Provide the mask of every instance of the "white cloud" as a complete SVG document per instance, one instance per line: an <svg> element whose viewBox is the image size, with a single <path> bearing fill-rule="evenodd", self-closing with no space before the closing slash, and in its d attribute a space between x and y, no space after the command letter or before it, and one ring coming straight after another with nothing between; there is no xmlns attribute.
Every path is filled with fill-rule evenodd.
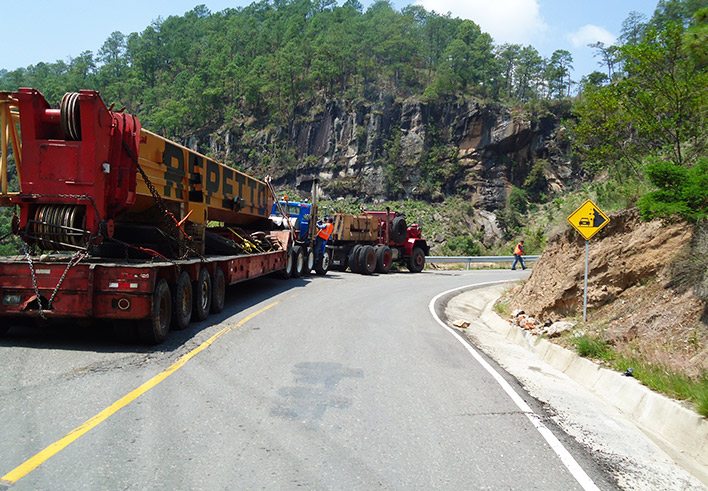
<svg viewBox="0 0 708 491"><path fill-rule="evenodd" d="M615 43L616 37L604 28L594 25L589 24L580 28L580 29L573 33L568 34L568 38L576 48L586 46L591 43L601 42L607 45L611 45Z"/></svg>
<svg viewBox="0 0 708 491"><path fill-rule="evenodd" d="M422 6L429 11L434 11L443 15L449 13L453 16L471 20L478 24L484 32L489 33L497 44L508 43L533 44L546 31L547 27L541 16L538 0L418 0L416 4Z"/></svg>

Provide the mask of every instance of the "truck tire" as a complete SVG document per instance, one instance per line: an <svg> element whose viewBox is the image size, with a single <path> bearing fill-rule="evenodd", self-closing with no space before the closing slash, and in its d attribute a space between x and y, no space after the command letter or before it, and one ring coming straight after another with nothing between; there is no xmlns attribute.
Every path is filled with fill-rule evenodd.
<svg viewBox="0 0 708 491"><path fill-rule="evenodd" d="M151 314L149 318L139 321L137 328L138 336L141 342L148 344L158 344L164 341L167 337L170 328L172 313L172 299L169 287L167 283L164 279L159 279L156 284L152 299Z"/></svg>
<svg viewBox="0 0 708 491"><path fill-rule="evenodd" d="M204 321L209 315L212 298L212 284L210 275L206 268L201 268L198 278L192 285L193 293L193 297L192 319L196 321Z"/></svg>
<svg viewBox="0 0 708 491"><path fill-rule="evenodd" d="M330 251L325 250L324 254L317 259L315 266L315 271L317 275L326 275L329 269L331 264L331 260Z"/></svg>
<svg viewBox="0 0 708 491"><path fill-rule="evenodd" d="M292 247L286 254L286 261L285 268L280 271L280 278L284 279L288 279L292 277L295 263Z"/></svg>
<svg viewBox="0 0 708 491"><path fill-rule="evenodd" d="M412 253L407 262L407 266L410 271L414 273L418 273L422 271L424 267L425 263L425 254L423 250L418 247L413 247Z"/></svg>
<svg viewBox="0 0 708 491"><path fill-rule="evenodd" d="M172 306L172 330L182 330L187 328L191 319L193 307L193 299L192 284L187 273L182 271L175 286L174 290Z"/></svg>
<svg viewBox="0 0 708 491"><path fill-rule="evenodd" d="M398 216L393 219L391 226L391 232L390 237L391 241L397 243L401 243L405 242L407 234L407 225L404 216Z"/></svg>
<svg viewBox="0 0 708 491"><path fill-rule="evenodd" d="M220 313L223 309L225 301L225 290L226 286L223 272L221 268L217 266L214 275L212 282L212 298L210 308L211 313L216 314Z"/></svg>
<svg viewBox="0 0 708 491"><path fill-rule="evenodd" d="M310 275L310 274L316 266L315 261L314 249L308 246L305 250L305 255L306 259L305 263L305 267L303 271L303 275Z"/></svg>
<svg viewBox="0 0 708 491"><path fill-rule="evenodd" d="M378 246L376 249L376 267L375 272L383 274L387 274L390 270L392 266L392 256L391 249L387 246Z"/></svg>
<svg viewBox="0 0 708 491"><path fill-rule="evenodd" d="M293 246L292 250L294 266L292 272L292 277L297 278L302 277L305 267L305 258L302 246L295 245L297 246Z"/></svg>
<svg viewBox="0 0 708 491"><path fill-rule="evenodd" d="M366 245L361 248L359 255L359 272L364 275L370 275L375 271L376 267L376 256L374 247L370 245Z"/></svg>
<svg viewBox="0 0 708 491"><path fill-rule="evenodd" d="M347 262L352 273L360 273L359 261L358 256L362 246L358 244L351 249Z"/></svg>

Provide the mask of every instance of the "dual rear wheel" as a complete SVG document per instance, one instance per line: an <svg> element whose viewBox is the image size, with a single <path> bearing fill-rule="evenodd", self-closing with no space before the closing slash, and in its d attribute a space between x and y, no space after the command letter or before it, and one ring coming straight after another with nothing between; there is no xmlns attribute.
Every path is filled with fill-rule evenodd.
<svg viewBox="0 0 708 491"><path fill-rule="evenodd" d="M218 313L223 310L225 299L225 278L222 270L217 267L213 279L206 268L201 269L196 280L192 282L186 272L182 271L172 289L164 278L158 279L153 293L150 318L138 321L136 328L138 341L148 344L159 344L166 339L170 329L178 331L187 328L191 320L202 321L206 319L210 313ZM130 334L127 327L121 323L120 328L123 338Z"/></svg>

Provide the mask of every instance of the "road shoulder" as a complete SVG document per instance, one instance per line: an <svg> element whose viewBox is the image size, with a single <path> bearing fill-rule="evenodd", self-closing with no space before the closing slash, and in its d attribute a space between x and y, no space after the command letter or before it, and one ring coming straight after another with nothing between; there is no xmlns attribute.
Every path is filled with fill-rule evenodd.
<svg viewBox="0 0 708 491"><path fill-rule="evenodd" d="M509 286L502 284L467 290L448 299L443 311L448 325L459 320L471 323L466 329L457 329L519 381L531 395L552 408L553 418L558 425L597 456L615 477L623 489L708 489L708 473L704 462L708 460L708 423L692 411L671 400L654 393L634 380L600 367L556 345L513 326L495 313L493 303Z"/></svg>

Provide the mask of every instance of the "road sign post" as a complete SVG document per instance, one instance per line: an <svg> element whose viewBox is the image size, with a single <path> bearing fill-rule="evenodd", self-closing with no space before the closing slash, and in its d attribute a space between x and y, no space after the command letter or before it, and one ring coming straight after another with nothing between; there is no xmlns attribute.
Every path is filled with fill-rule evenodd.
<svg viewBox="0 0 708 491"><path fill-rule="evenodd" d="M587 322L587 301L588 279L589 257L589 240L601 229L608 224L610 220L591 200L587 200L566 219L586 240L585 254L585 266L584 283L583 306L583 322Z"/></svg>

